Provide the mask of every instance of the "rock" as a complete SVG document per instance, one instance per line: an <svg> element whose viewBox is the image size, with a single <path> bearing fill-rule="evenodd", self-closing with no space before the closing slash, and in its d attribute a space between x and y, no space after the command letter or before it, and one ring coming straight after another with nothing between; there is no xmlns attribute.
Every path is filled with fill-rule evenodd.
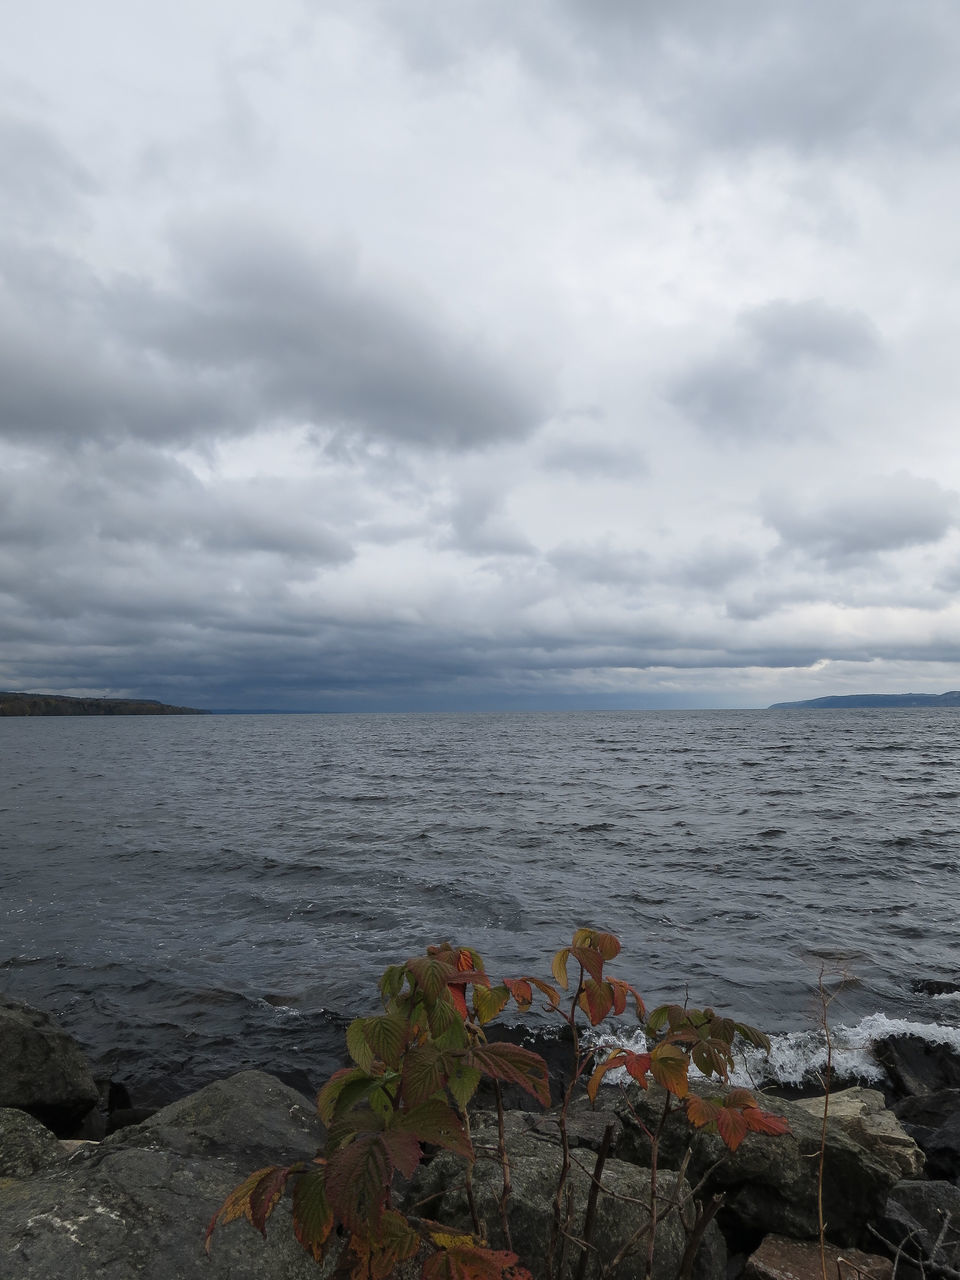
<svg viewBox="0 0 960 1280"><path fill-rule="evenodd" d="M57 1139L44 1125L24 1111L11 1108L0 1110L0 1178L25 1178L38 1171L56 1164L65 1157Z"/></svg>
<svg viewBox="0 0 960 1280"><path fill-rule="evenodd" d="M892 1111L886 1109L884 1095L878 1091L861 1087L853 1087L830 1095L828 1110L828 1124L835 1124L884 1161L888 1160L894 1164L902 1178L917 1178L923 1173L925 1163L924 1154L912 1136L908 1134ZM825 1099L821 1097L797 1100L795 1105L805 1110L816 1119L822 1119Z"/></svg>
<svg viewBox="0 0 960 1280"><path fill-rule="evenodd" d="M0 1107L13 1107L28 1111L60 1136L69 1137L82 1119L98 1102L99 1092L84 1054L76 1041L59 1028L48 1014L6 997L0 997Z"/></svg>
<svg viewBox="0 0 960 1280"><path fill-rule="evenodd" d="M208 1258L203 1247L206 1226L229 1192L248 1174L261 1165L314 1157L323 1133L307 1099L261 1072L248 1072L216 1084L161 1111L144 1124L124 1129L97 1144L82 1144L72 1156L25 1179L0 1181L0 1275L32 1280L61 1276L76 1280L229 1280L316 1280L319 1268L293 1237L288 1201L274 1212L265 1241L244 1221L217 1228Z"/></svg>
<svg viewBox="0 0 960 1280"><path fill-rule="evenodd" d="M926 1138L925 1147L928 1158L928 1175L935 1179L955 1180L960 1176L960 1113L956 1113Z"/></svg>
<svg viewBox="0 0 960 1280"><path fill-rule="evenodd" d="M904 1124L934 1130L944 1123L954 1114L960 1112L960 1088L950 1088L928 1093L902 1098L893 1105L891 1109Z"/></svg>
<svg viewBox="0 0 960 1280"><path fill-rule="evenodd" d="M818 1241L799 1241L780 1236L766 1236L759 1248L749 1258L745 1271L746 1280L822 1280L820 1247ZM854 1249L841 1250L830 1244L825 1244L824 1252L828 1276L835 1276L840 1280L892 1280L893 1270L892 1262L888 1258Z"/></svg>
<svg viewBox="0 0 960 1280"><path fill-rule="evenodd" d="M897 1269L898 1276L919 1276L946 1267L956 1271L960 1266L960 1188L944 1181L900 1181L891 1190L880 1227L880 1233L893 1253L901 1252Z"/></svg>
<svg viewBox="0 0 960 1280"><path fill-rule="evenodd" d="M724 1194L723 1221L729 1244L753 1246L758 1236L780 1234L803 1239L818 1236L817 1191L821 1122L795 1102L763 1097L762 1106L787 1118L792 1133L778 1137L749 1133L735 1152L730 1152L716 1135L692 1129L680 1107L668 1119L661 1138L661 1159L665 1167L677 1169L689 1146L691 1153L688 1176L695 1184L702 1179L705 1194ZM884 1145L871 1150L834 1122L828 1124L824 1177L824 1213L831 1239L844 1248L870 1244L868 1224L879 1219L890 1188L900 1177L898 1162ZM657 1086L644 1091L631 1084L623 1094L611 1088L609 1099L600 1093L603 1110L616 1112L624 1129L613 1154L638 1165L650 1163L650 1143L638 1120L651 1129L659 1122L665 1094ZM723 1092L716 1087L697 1085L706 1095Z"/></svg>
<svg viewBox="0 0 960 1280"><path fill-rule="evenodd" d="M915 1035L900 1035L877 1040L873 1047L874 1056L886 1071L898 1098L960 1088L960 1057L948 1045L936 1044Z"/></svg>
<svg viewBox="0 0 960 1280"><path fill-rule="evenodd" d="M548 1280L547 1256L554 1218L554 1197L561 1165L561 1150L555 1134L548 1132L541 1118L508 1111L505 1118L512 1190L507 1209L513 1249L537 1280ZM643 1230L649 1220L650 1170L610 1158L605 1163L592 1243L601 1250L606 1280L632 1280L642 1269L647 1237ZM472 1230L461 1161L444 1151L416 1172L405 1199L408 1207L457 1229ZM689 1195L689 1187L673 1173L663 1172L658 1176L662 1219L657 1226L653 1273L656 1280L675 1280L693 1222L693 1206L688 1203L684 1211L668 1211L668 1204ZM479 1112L472 1123L475 1144L488 1158L478 1158L473 1171L473 1195L480 1217L486 1221L492 1248L507 1247L497 1208L502 1188L502 1171L496 1155L496 1118ZM569 1235L581 1239L596 1156L587 1148L573 1149L568 1188L573 1198ZM701 1280L723 1280L726 1257L725 1246L715 1223L708 1224L692 1273ZM581 1256L579 1247L567 1241L562 1276L573 1277ZM601 1274L593 1258L586 1273L589 1280ZM629 1244L628 1252L616 1267L611 1265L619 1250Z"/></svg>

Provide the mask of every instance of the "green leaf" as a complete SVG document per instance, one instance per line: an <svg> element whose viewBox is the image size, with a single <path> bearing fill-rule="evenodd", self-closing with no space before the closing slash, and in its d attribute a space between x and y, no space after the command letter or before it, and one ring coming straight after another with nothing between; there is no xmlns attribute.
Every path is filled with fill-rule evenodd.
<svg viewBox="0 0 960 1280"><path fill-rule="evenodd" d="M650 1071L656 1081L672 1094L679 1098L687 1097L688 1083L687 1078L688 1064L686 1054L676 1046L668 1043L660 1043L651 1052Z"/></svg>
<svg viewBox="0 0 960 1280"><path fill-rule="evenodd" d="M559 986L564 990L568 989L567 964L567 960L570 953L570 949L566 948L557 952L553 959L551 969L553 975Z"/></svg>
<svg viewBox="0 0 960 1280"><path fill-rule="evenodd" d="M461 1108L465 1108L476 1091L482 1076L482 1072L475 1068L469 1067L460 1062L453 1065L447 1080L447 1087L457 1103Z"/></svg>
<svg viewBox="0 0 960 1280"><path fill-rule="evenodd" d="M428 1006L434 1003L445 990L450 979L457 980L457 971L454 965L446 963L436 956L426 955L408 959L406 967L413 976Z"/></svg>
<svg viewBox="0 0 960 1280"><path fill-rule="evenodd" d="M474 1151L463 1122L446 1102L440 1099L432 1099L399 1113L390 1132L406 1132L412 1134L420 1141L443 1147L452 1151L470 1162L474 1160Z"/></svg>
<svg viewBox="0 0 960 1280"><path fill-rule="evenodd" d="M361 1070L369 1073L373 1066L375 1055L366 1037L364 1024L367 1020L363 1018L356 1018L349 1024L346 1034L346 1042L348 1051L352 1059Z"/></svg>
<svg viewBox="0 0 960 1280"><path fill-rule="evenodd" d="M395 1069L400 1066L410 1033L410 1028L406 1019L397 1013L388 1013L378 1016L362 1019L361 1026L363 1035L374 1054L389 1067Z"/></svg>
<svg viewBox="0 0 960 1280"><path fill-rule="evenodd" d="M384 1000L390 1000L397 996L403 988L406 975L405 965L390 965L384 972L379 982L379 989Z"/></svg>
<svg viewBox="0 0 960 1280"><path fill-rule="evenodd" d="M326 1173L322 1170L304 1174L296 1181L293 1192L293 1226L297 1240L319 1263L322 1259L325 1244L334 1226L334 1214L327 1197L325 1184Z"/></svg>
<svg viewBox="0 0 960 1280"><path fill-rule="evenodd" d="M501 1012L510 998L510 991L506 983L491 988L475 987L473 995L474 1008L481 1026L487 1024Z"/></svg>
<svg viewBox="0 0 960 1280"><path fill-rule="evenodd" d="M467 1044L467 1035L463 1018L455 1006L449 988L443 994L430 1009L428 1015L428 1024L431 1035L436 1043L442 1047L457 1047Z"/></svg>
<svg viewBox="0 0 960 1280"><path fill-rule="evenodd" d="M325 1124L330 1125L335 1117L342 1115L368 1096L371 1091L379 1081L379 1077L369 1075L358 1068L344 1068L333 1075L318 1093L317 1106L318 1113Z"/></svg>
<svg viewBox="0 0 960 1280"><path fill-rule="evenodd" d="M400 1263L414 1256L420 1244L419 1236L400 1213L389 1208L383 1212L375 1236L353 1236L349 1245L356 1258L356 1263L351 1272L351 1280L386 1280Z"/></svg>
<svg viewBox="0 0 960 1280"><path fill-rule="evenodd" d="M738 1023L734 1027L738 1034L756 1048L760 1049L769 1054L771 1047L771 1042L767 1035L755 1028L746 1024Z"/></svg>
<svg viewBox="0 0 960 1280"><path fill-rule="evenodd" d="M404 1102L409 1106L422 1102L443 1088L446 1082L447 1073L441 1049L432 1041L411 1048L406 1054L403 1065L401 1090Z"/></svg>

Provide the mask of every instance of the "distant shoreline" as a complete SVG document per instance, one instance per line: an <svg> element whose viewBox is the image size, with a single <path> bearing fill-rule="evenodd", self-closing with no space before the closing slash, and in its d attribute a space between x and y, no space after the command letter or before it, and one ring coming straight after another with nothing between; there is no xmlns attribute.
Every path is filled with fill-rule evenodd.
<svg viewBox="0 0 960 1280"><path fill-rule="evenodd" d="M827 696L801 701L774 703L766 709L771 710L869 708L898 707L960 707L960 691L952 690L939 695L906 693L900 694L862 694Z"/></svg>
<svg viewBox="0 0 960 1280"><path fill-rule="evenodd" d="M0 692L0 717L15 716L106 716L129 715L204 715L210 712L194 708L169 705L153 700L96 698L92 697L82 698L59 695L17 692Z"/></svg>

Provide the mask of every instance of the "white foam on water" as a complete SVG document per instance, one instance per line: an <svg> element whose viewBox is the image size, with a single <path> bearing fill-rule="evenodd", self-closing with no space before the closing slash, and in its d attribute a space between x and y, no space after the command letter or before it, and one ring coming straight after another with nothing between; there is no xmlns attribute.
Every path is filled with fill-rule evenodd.
<svg viewBox="0 0 960 1280"><path fill-rule="evenodd" d="M934 1023L924 1023L889 1017L878 1012L866 1016L853 1026L838 1024L830 1028L832 1073L835 1079L855 1079L870 1083L883 1083L886 1074L873 1055L873 1043L886 1037L914 1036L933 1044L946 1045L960 1056L960 1028ZM808 1083L826 1071L828 1054L826 1039L821 1028L772 1035L770 1055L750 1046L741 1045L736 1049L737 1066L731 1074L731 1083L741 1087L758 1087L771 1084L795 1086ZM608 1032L592 1035L593 1043L610 1048L620 1046L641 1053L647 1048L640 1029L622 1037ZM627 1078L625 1071L614 1071L607 1074L604 1082L617 1083ZM695 1077L700 1074L693 1068L690 1074Z"/></svg>

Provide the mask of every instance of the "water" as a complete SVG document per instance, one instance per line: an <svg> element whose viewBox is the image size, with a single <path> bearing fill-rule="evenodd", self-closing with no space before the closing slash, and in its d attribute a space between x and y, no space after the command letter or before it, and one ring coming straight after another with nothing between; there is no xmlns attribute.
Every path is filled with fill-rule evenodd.
<svg viewBox="0 0 960 1280"><path fill-rule="evenodd" d="M958 1000L915 991L916 979L957 979L960 936L960 793L955 710L862 710L822 712L655 712L459 715L0 719L0 992L49 1008L84 1043L100 1068L153 1097L177 1095L230 1070L257 1065L318 1083L338 1061L344 1019L374 1005L376 978L385 966L444 938L474 945L494 975L549 974L549 958L581 922L615 930L624 944L614 972L633 981L650 1001L688 996L776 1033L783 1079L816 1053L817 975L823 966L832 1019L859 1056L877 1030L919 1022L930 1036L960 1036Z"/></svg>

